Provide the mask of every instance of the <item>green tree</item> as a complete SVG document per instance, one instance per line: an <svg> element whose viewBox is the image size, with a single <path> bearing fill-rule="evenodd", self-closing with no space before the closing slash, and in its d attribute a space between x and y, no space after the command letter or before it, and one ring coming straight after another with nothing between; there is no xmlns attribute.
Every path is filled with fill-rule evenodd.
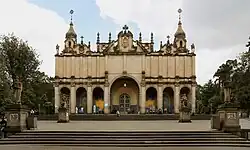
<svg viewBox="0 0 250 150"><path fill-rule="evenodd" d="M39 71L39 67L40 63L38 56L36 52L32 47L28 45L28 42L25 42L12 34L10 35L4 35L0 37L0 96L0 107L2 107L9 103L13 103L12 99L13 91L12 89L13 83L17 78L21 81L23 85L22 97L22 103L28 105L31 107L39 108L38 107L40 104L42 107L45 102L43 98L45 94L47 98L46 101L53 102L54 93L53 90L53 78L48 77L45 73Z"/></svg>

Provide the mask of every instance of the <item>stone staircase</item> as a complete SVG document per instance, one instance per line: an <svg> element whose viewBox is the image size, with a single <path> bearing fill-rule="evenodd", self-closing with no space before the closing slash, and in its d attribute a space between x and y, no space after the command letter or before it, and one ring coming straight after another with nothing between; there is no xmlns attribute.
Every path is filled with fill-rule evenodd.
<svg viewBox="0 0 250 150"><path fill-rule="evenodd" d="M174 147L187 147L191 146L193 147L210 146L239 147L250 147L250 141L246 141L246 140L235 135L228 133L224 133L217 131L24 131L24 132L13 135L5 139L0 140L0 145L33 145L68 146L109 147L165 147L169 146Z"/></svg>

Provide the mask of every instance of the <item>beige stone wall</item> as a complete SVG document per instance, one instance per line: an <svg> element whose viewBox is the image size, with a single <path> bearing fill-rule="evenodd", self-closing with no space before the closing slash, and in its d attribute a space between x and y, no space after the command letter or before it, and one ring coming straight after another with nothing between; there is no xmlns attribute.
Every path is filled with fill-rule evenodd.
<svg viewBox="0 0 250 150"><path fill-rule="evenodd" d="M195 76L195 56L190 56L186 55L180 56L154 56L132 55L119 55L117 56L100 56L78 57L74 57L64 56L56 57L55 75L61 78L63 77L70 78L71 76L75 76L75 78L86 78L87 76L96 77L104 77L105 70L110 74L120 74L124 71L127 71L128 74L140 74L145 69L146 76L156 77L161 76L166 77L170 77L174 78L175 76L184 77L188 77Z"/></svg>

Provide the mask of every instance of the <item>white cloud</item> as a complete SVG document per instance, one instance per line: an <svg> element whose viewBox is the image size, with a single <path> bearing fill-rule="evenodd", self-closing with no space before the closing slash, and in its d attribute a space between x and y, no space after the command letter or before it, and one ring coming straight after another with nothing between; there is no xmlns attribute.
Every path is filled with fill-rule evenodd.
<svg viewBox="0 0 250 150"><path fill-rule="evenodd" d="M222 5L216 7L216 12L213 12L214 8L214 2L207 0L204 2L200 0L135 0L96 0L96 4L100 9L100 15L104 18L109 17L115 21L119 26L131 22L137 24L141 31L146 35L150 32L154 32L156 37L164 41L166 36L169 35L173 36L177 27L178 15L177 11L179 7L184 9L182 14L184 29L187 34L189 43L195 43L197 50L197 59L196 64L197 76L197 80L201 85L211 78L219 66L228 59L234 59L240 52L244 51L244 36L247 40L247 36L250 32L248 27L250 22L250 16L246 9L242 10L240 6L234 8L236 2L232 0L229 4L227 0L220 3ZM238 3L239 5L246 6L245 4L249 0L245 0L245 3ZM244 14L244 19L238 19L243 17L239 14ZM242 30L239 31L238 27L243 27Z"/></svg>
<svg viewBox="0 0 250 150"><path fill-rule="evenodd" d="M52 11L42 8L30 3L26 0L0 0L0 17L1 21L0 28L0 35L4 34L13 33L17 36L23 39L28 41L29 45L30 45L37 50L39 55L39 59L43 61L41 67L41 71L45 72L49 75L54 76L54 55L56 51L55 47L58 42L61 46L63 44L65 33L68 29L68 25L59 15Z"/></svg>

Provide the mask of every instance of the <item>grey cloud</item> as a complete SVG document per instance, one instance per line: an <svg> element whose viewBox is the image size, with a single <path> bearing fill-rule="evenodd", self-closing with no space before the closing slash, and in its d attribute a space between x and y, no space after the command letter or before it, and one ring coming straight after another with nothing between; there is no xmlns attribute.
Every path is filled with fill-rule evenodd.
<svg viewBox="0 0 250 150"><path fill-rule="evenodd" d="M247 41L249 35L250 37L250 1L248 0L187 0L183 0L183 5L184 15L183 13L184 26L188 32L188 33L192 38L192 40L199 44L199 48L219 49L241 44L245 44Z"/></svg>

